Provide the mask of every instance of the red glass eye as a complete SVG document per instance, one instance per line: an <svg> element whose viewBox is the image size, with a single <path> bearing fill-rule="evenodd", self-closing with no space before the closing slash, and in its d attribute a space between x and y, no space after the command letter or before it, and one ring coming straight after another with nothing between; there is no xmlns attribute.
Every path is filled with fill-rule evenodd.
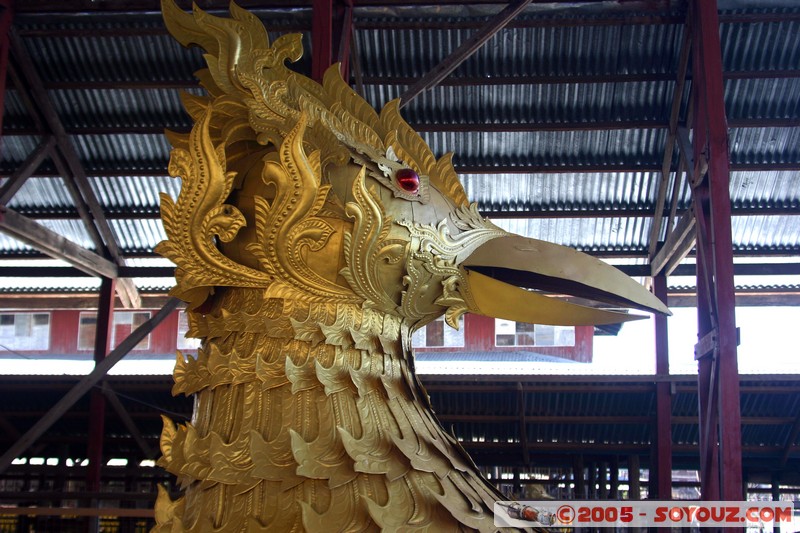
<svg viewBox="0 0 800 533"><path fill-rule="evenodd" d="M420 184L420 179L418 174L413 170L408 168L404 168L396 171L396 180L400 188L410 193L415 193L418 191Z"/></svg>

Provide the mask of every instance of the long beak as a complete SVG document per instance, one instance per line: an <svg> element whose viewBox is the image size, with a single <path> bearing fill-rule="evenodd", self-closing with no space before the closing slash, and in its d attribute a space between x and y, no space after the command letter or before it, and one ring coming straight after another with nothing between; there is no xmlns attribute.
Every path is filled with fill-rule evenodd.
<svg viewBox="0 0 800 533"><path fill-rule="evenodd" d="M523 322L560 325L596 325L617 323L647 317L573 304L529 289L584 298L618 308L634 308L646 311L670 314L667 307L641 285L617 269L597 259L567 247L515 235L509 235L490 240L479 247L460 264L466 271L472 303L470 311L483 315Z"/></svg>

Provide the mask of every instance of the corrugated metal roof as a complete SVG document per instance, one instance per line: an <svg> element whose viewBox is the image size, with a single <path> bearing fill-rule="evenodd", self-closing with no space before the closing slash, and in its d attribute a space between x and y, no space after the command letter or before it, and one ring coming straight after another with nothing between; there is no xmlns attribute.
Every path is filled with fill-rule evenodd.
<svg viewBox="0 0 800 533"><path fill-rule="evenodd" d="M580 74L612 74L624 72L673 72L676 66L682 26L675 24L639 26L621 23L617 25L537 27L507 27L496 34L485 45L458 67L454 76L538 76ZM362 63L365 74L384 77L406 76L421 77L454 51L459 45L468 39L474 30L452 29L447 25L457 20L450 18L437 18L442 27L436 30L400 29L360 30L358 37L362 47Z"/></svg>
<svg viewBox="0 0 800 533"><path fill-rule="evenodd" d="M800 246L800 217L794 216L747 216L745 217L733 217L732 222L732 227L734 248L741 251L753 250L778 251L789 251L796 252Z"/></svg>
<svg viewBox="0 0 800 533"><path fill-rule="evenodd" d="M460 176L466 192L471 201L476 201L483 210L494 212L507 212L533 210L542 211L600 209L612 211L618 209L639 209L653 211L660 173L644 172L607 173L514 174L502 174L486 175L464 174Z"/></svg>
<svg viewBox="0 0 800 533"><path fill-rule="evenodd" d="M160 203L160 193L165 193L175 200L180 192L180 179L167 176L131 177L108 176L90 179L94 191L102 205L110 212L134 216L138 214L158 212Z"/></svg>
<svg viewBox="0 0 800 533"><path fill-rule="evenodd" d="M60 219L56 220L40 220L42 225L78 245L91 250L95 249L94 245L85 228L81 220L67 219ZM29 252L33 250L30 246L10 237L4 233L0 233L0 249L10 252Z"/></svg>
<svg viewBox="0 0 800 533"><path fill-rule="evenodd" d="M134 170L163 171L165 175L170 147L165 137L160 134L125 134L123 135L72 135L71 139L87 172L110 175L121 169L127 172ZM2 168L7 172L13 172L35 148L38 143L38 137L28 136L5 136L0 150L2 156ZM52 170L52 164L47 160L40 169Z"/></svg>
<svg viewBox="0 0 800 533"><path fill-rule="evenodd" d="M87 34L63 37L55 36L39 36L26 39L27 49L36 64L45 84L56 82L126 81L131 80L169 81L192 79L193 72L204 66L201 52L198 48L185 49L169 35L163 33L155 34L133 35L127 32L120 36Z"/></svg>
<svg viewBox="0 0 800 533"><path fill-rule="evenodd" d="M28 52L39 67L45 84L72 82L121 82L143 80L150 82L182 82L193 79L193 73L205 66L200 49L196 47L184 48L166 32L160 16L137 15L132 17L120 17L109 22L109 18L102 15L96 18L84 16L82 21L67 17L64 22L52 22L48 24L25 24L26 18L22 18L21 28L32 35L26 39ZM293 24L289 19L270 17L270 25ZM304 48L310 51L310 40L307 32L304 37ZM284 32L269 32L270 39L274 40ZM308 58L297 63L302 67L310 65Z"/></svg>
<svg viewBox="0 0 800 533"><path fill-rule="evenodd" d="M74 208L74 203L69 195L65 193L62 178L41 178L33 177L26 180L19 192L9 202L9 206L23 213L34 211L48 213L62 213L67 208Z"/></svg>
<svg viewBox="0 0 800 533"><path fill-rule="evenodd" d="M800 108L800 84L797 79L775 78L763 78L761 79L730 79L725 82L725 91L726 113L729 120L734 119L761 118L772 117L785 118L796 117Z"/></svg>
<svg viewBox="0 0 800 533"><path fill-rule="evenodd" d="M20 282L23 286L15 286L16 284L9 283L10 279L1 279L0 288L0 294L12 294L16 295L27 294L96 294L99 292L101 280L99 278L83 277L85 278L74 278L75 281L66 282L62 279L55 279L51 278L43 280L36 278L29 278L25 284L25 278L15 278L12 280Z"/></svg>
<svg viewBox="0 0 800 533"><path fill-rule="evenodd" d="M20 166L20 165L30 153L34 151L41 139L41 136L13 136L7 135L2 137L0 144L0 163L6 172L10 173Z"/></svg>
<svg viewBox="0 0 800 533"><path fill-rule="evenodd" d="M101 279L88 276L80 278L47 278L43 280L39 278L0 278L0 294L12 295L37 294L73 294L96 295L100 292ZM134 282L141 294L156 295L164 295L175 286L175 278L134 278ZM44 354L41 358L50 358L54 354ZM171 360L173 354L168 354ZM19 307L24 309L24 304Z"/></svg>
<svg viewBox="0 0 800 533"><path fill-rule="evenodd" d="M732 205L736 207L764 207L768 206L792 208L800 209L800 173L793 171L763 171L761 172L732 172L730 190Z"/></svg>
<svg viewBox="0 0 800 533"><path fill-rule="evenodd" d="M494 219L493 222L507 231L529 237L572 246L584 251L598 252L605 251L641 251L646 245L652 219L640 218L609 218L574 218Z"/></svg>
<svg viewBox="0 0 800 533"><path fill-rule="evenodd" d="M733 208L761 208L800 209L800 173L796 171L768 170L756 171L731 171L730 176L730 195ZM679 212L688 208L691 202L690 187L684 178L678 197L678 204ZM670 180L668 202L672 201L672 188L674 177Z"/></svg>
<svg viewBox="0 0 800 533"><path fill-rule="evenodd" d="M76 135L72 136L73 143L87 171L98 172L106 172L113 176L113 169L117 168L141 170L162 170L166 175L166 166L169 158L170 146L164 135L134 134L124 135Z"/></svg>
<svg viewBox="0 0 800 533"><path fill-rule="evenodd" d="M180 90L164 88L134 89L104 89L82 90L53 90L49 92L56 110L63 121L74 127L90 127L95 126L123 128L127 127L148 126L162 128L172 128L190 126L192 122L183 110L180 100ZM184 89L193 94L203 94L200 89ZM91 109L91 114L85 112Z"/></svg>
<svg viewBox="0 0 800 533"><path fill-rule="evenodd" d="M684 33L684 3L660 3L655 9L609 3L535 4L456 69L452 78L413 101L404 111L410 122L426 126L423 134L438 155L454 150L456 165L467 170L477 167L518 167L522 174L464 174L466 192L485 212L553 211L551 219L503 222L505 227L593 252L646 253L650 224L649 217L559 218L558 211L598 211L653 212L664 148L675 74ZM157 13L124 15L90 12L77 16L23 14L16 20L27 48L65 125L81 133L70 136L89 174L99 200L111 217L126 254L145 252L162 237L161 227L148 218L156 214L160 189L175 197L178 183L165 177L169 146L160 134L146 133L165 126L188 126L174 86L192 83L192 72L204 65L198 49L184 49L167 35ZM739 2L721 5L726 108L729 113L731 158L735 164L800 165L800 80L795 73L800 63L800 6ZM366 80L366 98L378 107L406 89L400 83L420 77L472 35L474 29L503 6L450 4L442 6L359 6L354 13L361 71ZM796 253L800 226L785 210L800 208L800 171L768 169L734 172L731 177L731 195L734 209L782 209L782 215L758 214L733 218L736 251ZM35 218L76 217L74 206L58 180L31 178L9 205ZM14 170L38 144L38 135L5 135L0 150L0 166L5 174ZM310 28L310 9L260 9L258 14L274 28ZM447 125L475 124L573 124L570 131L449 131ZM32 124L16 90L5 98L5 131L31 132ZM640 124L653 121L652 128L613 129L613 122ZM679 195L679 210L689 206L688 186ZM295 68L308 71L310 53ZM12 254L24 249L4 238ZM626 172L612 172L607 165L627 166ZM53 173L52 165L45 163L41 173ZM304 46L310 50L309 33L304 32ZM769 15L769 21L753 21L759 15ZM749 118L767 122L747 126ZM106 135L86 133L92 130L113 132ZM604 126L594 130L589 124L600 121ZM492 85L491 78L511 78ZM66 228L77 241L85 238ZM126 177L137 172L153 177Z"/></svg>
<svg viewBox="0 0 800 533"><path fill-rule="evenodd" d="M643 217L627 218L577 218L493 219L494 223L508 231L530 237L572 246L581 250L593 252L614 251L642 251L646 246L652 219ZM796 251L800 246L800 219L796 216L733 216L732 221L733 244L736 251Z"/></svg>
<svg viewBox="0 0 800 533"><path fill-rule="evenodd" d="M403 113L411 124L468 124L475 123L498 124L536 123L570 123L581 124L595 121L652 120L667 124L674 82L656 81L631 83L621 82L606 82L537 84L522 84L467 86L443 85L427 91L411 102ZM365 96L373 106L380 107L390 100L400 96L402 86L365 85Z"/></svg>
<svg viewBox="0 0 800 533"><path fill-rule="evenodd" d="M798 45L797 36L800 31L800 21L790 15L798 15L798 6L794 5L783 9L768 10L780 20L770 22L758 22L752 21L721 24L720 30L722 49L723 68L729 71L764 70L795 70L800 62L800 49ZM782 21L779 15L787 15Z"/></svg>
<svg viewBox="0 0 800 533"><path fill-rule="evenodd" d="M800 156L800 128L787 128L770 127L766 128L731 128L729 135L730 154L732 163L791 163L797 161Z"/></svg>
<svg viewBox="0 0 800 533"><path fill-rule="evenodd" d="M739 284L737 283L735 287L737 292L759 291L778 292L782 291L785 292L800 292L800 285L794 284L773 284L766 285L762 284L753 285ZM669 289L671 293L693 293L696 289L696 285L690 284L685 285L670 285ZM671 278L674 279L681 279L679 278Z"/></svg>
<svg viewBox="0 0 800 533"><path fill-rule="evenodd" d="M180 180L165 176L131 177L108 176L88 178L96 197L107 213L134 217L158 212L160 202L159 193L165 193L174 199L180 191ZM26 180L19 193L12 198L8 205L22 213L32 213L36 216L46 217L53 214L74 214L75 210L72 200L65 192L61 177L34 177Z"/></svg>
<svg viewBox="0 0 800 533"><path fill-rule="evenodd" d="M150 253L157 244L167 238L160 219L116 219L108 221L122 249L128 253L134 255L144 253Z"/></svg>
<svg viewBox="0 0 800 533"><path fill-rule="evenodd" d="M17 128L30 128L34 124L16 90L7 90L4 96L3 131L7 133L10 129Z"/></svg>
<svg viewBox="0 0 800 533"><path fill-rule="evenodd" d="M618 130L593 132L575 131L496 132L425 132L423 136L437 156L452 151L458 151L453 163L457 166L516 166L522 168L529 166L538 166L556 169L568 165L587 166L620 164L653 166L661 164L661 152L667 136L663 130Z"/></svg>

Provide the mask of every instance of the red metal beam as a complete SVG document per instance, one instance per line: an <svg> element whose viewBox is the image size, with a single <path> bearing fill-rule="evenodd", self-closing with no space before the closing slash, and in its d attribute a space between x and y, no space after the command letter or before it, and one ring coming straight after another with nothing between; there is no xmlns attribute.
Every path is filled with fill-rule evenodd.
<svg viewBox="0 0 800 533"><path fill-rule="evenodd" d="M344 2L339 4L336 8L337 19L340 23L335 28L335 33L337 46L336 55L336 59L340 64L340 72L343 79L349 83L350 73L350 66L351 48L353 41L353 9L352 0L344 0Z"/></svg>
<svg viewBox="0 0 800 533"><path fill-rule="evenodd" d="M718 426L718 418L716 386L716 352L697 357L698 363L699 456L702 497L708 500L720 500L719 480L718 441L715 434ZM693 190L693 207L697 228L697 256L696 275L697 279L698 339L716 328L716 321L712 299L712 283L709 277L712 267L709 256L709 248L707 244L710 232L708 225L709 211L708 189L707 184ZM695 166L699 171L702 164L706 133L703 127L704 121L698 120L693 147ZM703 100L695 93L693 104L697 117L705 116ZM700 63L694 66L695 71L703 69ZM697 41L695 46L699 49L701 42ZM693 55L698 56L699 52L693 50Z"/></svg>
<svg viewBox="0 0 800 533"><path fill-rule="evenodd" d="M352 0L312 0L312 67L311 78L321 83L325 72L334 62L341 62L341 76L347 81L349 77L349 59L352 34L353 12Z"/></svg>
<svg viewBox="0 0 800 533"><path fill-rule="evenodd" d="M590 17L580 16L566 16L557 10L552 17L528 19L515 22L518 27L563 26L583 26L679 24L683 22L680 17L659 6L664 2L642 1L621 2L613 8ZM27 0L18 7L20 12L37 14L88 13L100 12L122 14L136 14L149 11L158 11L160 7L158 0L107 0L99 4L92 0ZM465 5L505 5L508 0L478 0L466 2L462 0L358 0L355 4L359 7L376 7L385 8L394 7L455 5L461 7ZM723 15L722 20L728 23L782 22L800 19L796 13L768 12L764 13L734 13ZM271 0L268 4L260 0L239 0L238 4L247 9L265 9L305 8L312 4L312 0ZM200 3L203 9L225 11L228 7L228 0L205 0ZM442 28L442 22L434 20L408 20L407 24L425 28ZM479 24L467 18L453 25L459 28L474 28ZM380 19L373 22L375 28L390 28L393 21ZM55 30L35 28L28 31L34 34ZM154 32L159 30L149 29Z"/></svg>
<svg viewBox="0 0 800 533"><path fill-rule="evenodd" d="M107 381L103 381L102 393L117 415L136 442L143 454L148 459L155 459L159 454L156 450L149 445L136 423L135 423L131 414L122 403L114 390ZM141 416L141 413L136 413L137 416Z"/></svg>
<svg viewBox="0 0 800 533"><path fill-rule="evenodd" d="M788 436L778 464L779 470L783 470L794 447L797 440L798 435L800 435L800 413L798 413L794 421Z"/></svg>
<svg viewBox="0 0 800 533"><path fill-rule="evenodd" d="M103 443L106 399L100 390L94 389L91 393L89 411L89 424L87 457L89 461L86 484L88 491L100 491L100 473L103 466ZM102 278L98 304L94 350L94 360L97 365L104 360L110 349L113 320L115 289L115 280L110 278Z"/></svg>
<svg viewBox="0 0 800 533"><path fill-rule="evenodd" d="M51 135L47 135L42 138L37 146L34 150L18 168L14 173L0 189L0 205L6 205L24 184L27 179L36 171L44 160L50 153L55 143L55 139ZM2 96L0 96L0 106L2 106Z"/></svg>
<svg viewBox="0 0 800 533"><path fill-rule="evenodd" d="M420 94L438 84L510 22L530 4L531 0L515 0L487 22L485 26L476 31L448 56L407 89L401 96L400 107L405 106Z"/></svg>
<svg viewBox="0 0 800 533"><path fill-rule="evenodd" d="M693 36L694 154L696 186L694 192L694 207L697 226L698 297L698 339L713 339L711 353L696 353L699 361L701 481L704 499L742 500L741 433L734 280L729 183L730 171L718 16L716 2L695 0L691 3Z"/></svg>
<svg viewBox="0 0 800 533"><path fill-rule="evenodd" d="M456 87L519 85L542 85L565 84L670 82L676 80L672 73L642 72L640 73L539 75L535 76L520 75L510 76L447 76L436 85ZM194 78L164 80L148 79L122 80L53 80L46 83L45 88L49 90L69 90L92 89L98 90L121 89L175 89L198 88L200 83ZM752 70L748 71L724 72L724 80L768 79L791 79L800 77L800 70ZM410 77L364 76L361 83L368 85L408 86L413 84L418 79ZM76 33L20 30L20 36L31 36L78 37L89 34L83 31ZM93 29L91 36L118 37L124 35L150 35L145 31L127 31L123 28L106 31ZM368 21L362 21L357 27L362 30L372 29ZM282 26L274 30L282 32L293 30L292 28ZM732 121L731 127L742 127ZM506 27L514 27L513 21ZM687 76L686 81L691 80L691 76Z"/></svg>
<svg viewBox="0 0 800 533"><path fill-rule="evenodd" d="M80 212L87 213L82 218L88 233L94 237L100 237L99 241L95 238L99 254L104 255L106 251L117 265L125 265L125 260L121 253L115 235L106 219L101 205L88 179L84 168L73 143L70 139L35 66L32 61L22 40L13 28L8 33L9 47L12 53L14 70L18 70L19 75L15 77L15 86L19 92L27 94L26 102L35 124L45 126L55 139L56 145L50 152L51 158L65 181ZM131 280L121 279L117 285L120 290L120 297L126 307L139 307L141 302L136 287ZM87 215L91 211L91 218Z"/></svg>
<svg viewBox="0 0 800 533"><path fill-rule="evenodd" d="M650 470L656 474L655 488L657 492L656 497L661 500L672 500L672 423L671 384L665 381L658 381L656 385L656 420L654 450L654 454L656 462L655 468ZM669 358L667 317L662 315L656 315L655 324L656 376L669 376ZM653 278L653 292L663 302L667 305L667 279L665 275L658 275Z"/></svg>
<svg viewBox="0 0 800 533"><path fill-rule="evenodd" d="M590 208L564 207L549 204L545 205L536 205L511 211L503 211L501 206L479 205L479 211L482 217L502 219L520 219L609 218L644 218L652 215L652 210L642 207L607 209L598 206ZM27 207L18 213L22 215L37 220L70 220L81 216L76 207L64 206L56 210L49 207ZM767 204L756 207L732 208L732 216L800 216L800 212L796 207L786 206L772 206ZM157 206L137 207L135 213L131 210L104 210L106 220L145 220L162 218ZM658 271L651 266L662 261L658 254L650 266L635 265L636 276L649 276ZM685 265L678 264L677 258L674 254L669 261L669 269L665 272L669 275L688 275L674 273L677 269L684 271ZM119 266L119 277L131 277L126 273L139 267ZM738 276L742 269L748 270L749 264L737 264L735 268ZM768 268L777 269L783 268L783 263L763 265ZM158 277L173 277L169 274ZM683 219L682 224L691 222ZM691 224L695 224L692 215ZM694 241L692 232L692 246Z"/></svg>
<svg viewBox="0 0 800 533"><path fill-rule="evenodd" d="M9 33L13 17L13 11L12 0L0 0L0 133L2 130L2 121L6 88L6 82L7 76L10 45L9 38Z"/></svg>
<svg viewBox="0 0 800 533"><path fill-rule="evenodd" d="M311 77L318 82L322 82L323 76L325 71L333 62L333 34L334 0L313 0L312 3L312 70Z"/></svg>
<svg viewBox="0 0 800 533"><path fill-rule="evenodd" d="M633 500L641 500L641 484L640 459L638 454L631 454L628 458L628 469L629 491L628 499Z"/></svg>
<svg viewBox="0 0 800 533"><path fill-rule="evenodd" d="M13 52L14 65L19 72L20 83L17 87L18 91L28 93L30 102L34 106L29 111L31 115L39 118L38 122L43 123L56 140L56 148L53 158L62 161L64 167L68 169L70 176L61 174L65 180L72 180L82 195L82 200L90 210L94 221L88 221L86 226L95 226L102 236L104 245L110 254L118 264L124 264L115 236L106 220L98 199L87 179L86 173L75 147L69 137L50 97L44 86L36 67L19 35L12 31L9 36L11 48ZM93 230L87 227L87 231L91 233Z"/></svg>
<svg viewBox="0 0 800 533"><path fill-rule="evenodd" d="M534 174L598 173L629 172L653 172L660 171L660 165L656 163L638 162L633 161L626 163L593 163L589 164L567 163L556 165L495 165L489 164L455 165L455 170L460 174L483 174L488 176L500 174L513 174L517 175ZM165 168L141 168L130 166L124 162L113 162L101 167L86 169L85 177L133 177L137 178L160 177L168 177ZM730 166L732 171L754 172L763 171L800 171L800 161L792 162L772 163L768 162L750 163L738 163ZM48 170L36 172L32 177L61 177L59 173ZM0 172L0 178L9 177L13 172L3 168ZM747 253L743 250L740 255ZM652 210L648 215L652 216Z"/></svg>
<svg viewBox="0 0 800 533"><path fill-rule="evenodd" d="M0 458L0 474L4 473L16 458L47 432L52 425L96 384L105 377L109 370L118 362L170 314L177 306L179 301L172 296L155 315L135 330L100 362L96 364L94 368L90 373L83 377L43 416L4 453Z"/></svg>
<svg viewBox="0 0 800 533"><path fill-rule="evenodd" d="M522 462L527 466L530 462L530 454L528 444L527 424L526 413L527 406L526 395L524 388L521 382L516 383L517 390L519 425L520 442L522 449Z"/></svg>
<svg viewBox="0 0 800 533"><path fill-rule="evenodd" d="M691 47L691 34L688 29L684 29L684 37L681 49L679 63L670 115L669 128L664 154L654 216L649 239L648 253L651 259L655 257L663 220L662 213L666 204L668 183L672 168L672 159L676 141L679 118L688 69L689 52ZM669 224L666 232L668 238L672 228ZM677 181L680 170L676 174L675 181Z"/></svg>
<svg viewBox="0 0 800 533"><path fill-rule="evenodd" d="M557 122L549 121L524 121L512 123L462 122L409 123L417 132L491 133L516 133L578 131L607 131L648 129L659 130L669 128L668 124L656 119L643 119L627 120L593 120ZM100 136L136 134L143 135L163 135L164 126L127 123L123 125L100 124L87 126L65 125L66 134L83 136L94 135ZM728 121L730 128L789 128L800 127L800 117L788 118L748 118L732 119ZM3 132L3 136L38 136L42 133L35 127L14 127ZM178 133L188 133L191 129L188 124L176 123L166 125L169 129ZM344 72L345 64L342 65L343 78L348 79ZM677 127L678 136L685 128ZM677 140L683 144L683 139L679 136Z"/></svg>

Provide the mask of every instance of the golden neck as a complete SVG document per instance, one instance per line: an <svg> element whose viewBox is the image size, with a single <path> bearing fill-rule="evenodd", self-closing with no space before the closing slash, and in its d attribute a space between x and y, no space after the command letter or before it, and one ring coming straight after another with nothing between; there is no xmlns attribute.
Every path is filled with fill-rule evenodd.
<svg viewBox="0 0 800 533"><path fill-rule="evenodd" d="M217 309L206 315L190 314L190 335L204 339L196 360L179 354L175 370L175 393L192 394L207 387L258 380L269 386L276 386L294 378L304 366L318 367L316 371L343 372L371 368L367 373L378 377L389 374L405 375L406 379L412 379L407 374L410 355L410 328L397 316L347 303L320 303L277 298L264 299L258 290L230 289L218 300Z"/></svg>

